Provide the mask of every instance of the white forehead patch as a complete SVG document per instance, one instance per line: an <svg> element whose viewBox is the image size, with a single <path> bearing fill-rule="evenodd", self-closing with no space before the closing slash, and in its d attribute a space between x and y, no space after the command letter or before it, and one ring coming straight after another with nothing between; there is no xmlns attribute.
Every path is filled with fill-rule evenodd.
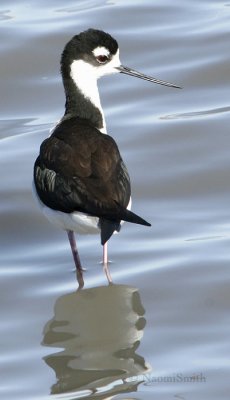
<svg viewBox="0 0 230 400"><path fill-rule="evenodd" d="M110 54L109 50L103 46L99 46L97 47L92 51L95 57L100 56L98 55L102 55L108 57Z"/></svg>

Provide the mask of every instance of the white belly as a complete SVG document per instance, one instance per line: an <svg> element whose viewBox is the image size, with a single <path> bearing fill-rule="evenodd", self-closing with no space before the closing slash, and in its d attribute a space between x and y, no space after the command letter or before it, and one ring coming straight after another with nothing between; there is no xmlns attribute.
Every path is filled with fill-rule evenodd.
<svg viewBox="0 0 230 400"><path fill-rule="evenodd" d="M70 230L82 234L96 234L100 233L100 229L98 226L99 218L95 217L79 212L67 213L51 209L44 204L40 199L37 194L35 186L33 181L32 190L33 196L39 207L48 220L58 228L65 230ZM131 208L131 197L127 208L130 210ZM122 223L125 221L121 221L121 225Z"/></svg>
<svg viewBox="0 0 230 400"><path fill-rule="evenodd" d="M90 216L80 212L66 213L59 211L54 210L44 205L42 209L43 213L51 223L52 223L57 227L66 230L70 230L82 234L96 234L100 232L100 230L98 227L98 218Z"/></svg>

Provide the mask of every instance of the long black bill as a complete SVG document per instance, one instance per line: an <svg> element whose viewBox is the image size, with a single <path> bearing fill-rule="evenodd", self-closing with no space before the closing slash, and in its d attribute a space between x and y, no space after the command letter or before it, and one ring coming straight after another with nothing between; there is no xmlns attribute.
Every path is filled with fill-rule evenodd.
<svg viewBox="0 0 230 400"><path fill-rule="evenodd" d="M118 66L120 67L116 67L119 72L132 76L142 79L158 84L166 86L175 88L182 89L181 87L171 83L149 76L143 74L128 67L126 67L122 65Z"/></svg>

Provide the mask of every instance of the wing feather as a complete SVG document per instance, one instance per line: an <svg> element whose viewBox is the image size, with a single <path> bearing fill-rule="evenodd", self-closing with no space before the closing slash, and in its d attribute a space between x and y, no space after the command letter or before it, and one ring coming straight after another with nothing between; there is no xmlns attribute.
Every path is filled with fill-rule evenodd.
<svg viewBox="0 0 230 400"><path fill-rule="evenodd" d="M48 207L65 212L81 211L99 217L116 218L116 211L119 215L119 209L116 204L123 208L127 207L130 197L130 179L126 168L121 157L117 146L112 137L103 134L93 127L89 126L85 121L78 118L72 118L59 124L51 136L42 143L40 150L40 154L35 164L34 173L34 178L37 191L41 199Z"/></svg>

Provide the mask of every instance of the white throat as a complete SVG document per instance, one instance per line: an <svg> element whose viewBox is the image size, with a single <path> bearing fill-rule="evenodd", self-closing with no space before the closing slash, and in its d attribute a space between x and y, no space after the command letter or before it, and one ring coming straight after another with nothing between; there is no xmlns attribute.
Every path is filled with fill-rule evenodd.
<svg viewBox="0 0 230 400"><path fill-rule="evenodd" d="M71 66L71 71L70 75L78 88L84 96L86 98L97 108L98 108L102 116L103 126L100 130L103 133L107 133L106 129L106 125L103 111L101 105L100 99L97 82L98 77L96 73L96 68L92 66L86 62L82 60L75 60Z"/></svg>
<svg viewBox="0 0 230 400"><path fill-rule="evenodd" d="M103 111L101 105L97 82L100 77L111 74L118 73L117 67L121 65L119 57L119 48L116 53L112 57L110 61L104 65L96 66L92 65L88 63L83 60L76 60L72 62L70 75L73 80L78 88L84 96L87 99L97 108L98 108L102 116L103 126L100 130L103 133L107 133L106 129L106 125ZM98 55L108 55L109 53L108 49L99 46L92 51L95 57Z"/></svg>

